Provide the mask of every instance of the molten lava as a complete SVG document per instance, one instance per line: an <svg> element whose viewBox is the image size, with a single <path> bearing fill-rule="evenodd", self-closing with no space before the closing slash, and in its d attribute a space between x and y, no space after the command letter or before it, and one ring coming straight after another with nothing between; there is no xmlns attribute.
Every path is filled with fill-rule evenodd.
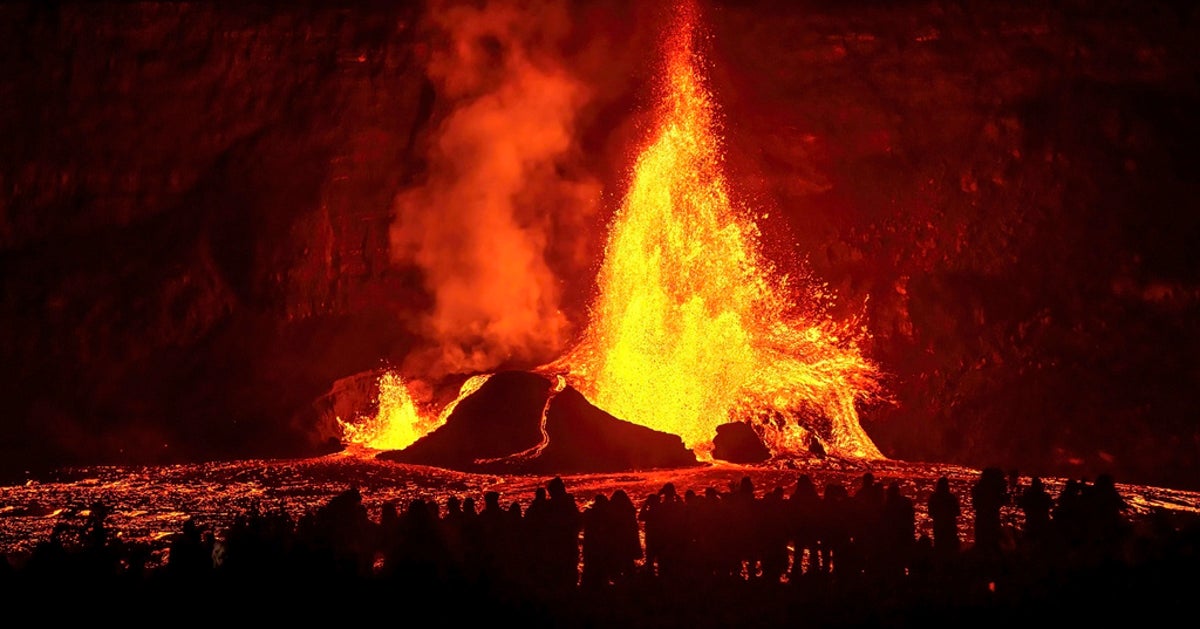
<svg viewBox="0 0 1200 629"><path fill-rule="evenodd" d="M351 422L338 419L342 432L342 442L376 450L403 449L442 423L437 417L431 418L420 411L403 379L397 373L389 371L380 376L378 383L378 409L375 415Z"/></svg>
<svg viewBox="0 0 1200 629"><path fill-rule="evenodd" d="M636 159L627 193L612 222L589 325L579 346L551 366L567 372L569 381L598 406L621 418L679 436L702 456L710 449L717 425L731 421L751 421L774 454L804 451L810 433L819 436L829 454L859 458L884 458L860 426L855 403L877 392L876 369L861 353L855 341L863 332L853 323L837 323L824 313L830 296L820 289L777 274L760 252L758 227L742 208L735 208L722 168L722 144L716 132L715 110L696 51L697 10L689 5L678 11L675 27L666 44L665 72L652 139Z"/></svg>
<svg viewBox="0 0 1200 629"><path fill-rule="evenodd" d="M476 391L489 379L491 375L476 375L465 381L461 386L457 397L438 413L427 412L418 406L402 377L394 371L387 371L378 380L377 411L375 415L351 421L337 420L342 432L342 442L347 445L373 450L402 450L417 440L444 424L459 402Z"/></svg>

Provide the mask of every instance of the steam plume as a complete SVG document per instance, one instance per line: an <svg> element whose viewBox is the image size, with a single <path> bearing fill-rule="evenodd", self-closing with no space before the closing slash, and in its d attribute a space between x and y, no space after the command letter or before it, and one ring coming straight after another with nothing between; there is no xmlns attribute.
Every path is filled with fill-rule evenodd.
<svg viewBox="0 0 1200 629"><path fill-rule="evenodd" d="M540 362L558 355L567 339L570 325L559 308L559 284L545 256L557 212L591 212L600 192L597 183L564 175L577 148L574 138L577 114L590 96L582 84L571 74L556 47L571 27L565 2L432 3L430 19L444 37L431 53L428 71L442 101L450 106L430 144L428 177L424 184L398 195L391 237L394 258L420 267L435 305L422 324L429 348L410 357L410 365L431 376L489 370L508 361Z"/></svg>

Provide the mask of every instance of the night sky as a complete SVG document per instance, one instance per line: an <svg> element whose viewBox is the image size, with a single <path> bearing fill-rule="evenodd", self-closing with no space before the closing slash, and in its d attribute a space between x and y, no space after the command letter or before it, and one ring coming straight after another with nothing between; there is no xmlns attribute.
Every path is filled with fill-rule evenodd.
<svg viewBox="0 0 1200 629"><path fill-rule="evenodd" d="M6 3L0 6L0 369L0 472L5 480L57 465L316 454L333 434L312 405L336 380L386 365L417 376L456 375L446 344L467 351L476 369L530 368L555 357L584 325L608 218L617 207L631 158L644 138L663 14L649 2L490 3L460 21L445 3ZM864 350L880 367L889 399L860 408L864 427L887 456L1083 478L1110 471L1121 481L1200 489L1199 234L1200 10L1186 2L743 2L706 4L711 87L721 107L729 177L739 201L759 215L766 251L784 271L809 273L839 295L834 316L862 315L870 334ZM520 275L564 314L561 341L532 327L504 336L433 322L445 276L472 272L460 253L488 235L494 211L504 213L536 247L540 276ZM519 172L491 171L487 158L453 152L453 131L489 106L497 139L532 110L545 118L545 134L523 134ZM475 213L454 200L479 187L504 191L507 203ZM447 56L454 41L473 41L481 53L467 62Z"/></svg>

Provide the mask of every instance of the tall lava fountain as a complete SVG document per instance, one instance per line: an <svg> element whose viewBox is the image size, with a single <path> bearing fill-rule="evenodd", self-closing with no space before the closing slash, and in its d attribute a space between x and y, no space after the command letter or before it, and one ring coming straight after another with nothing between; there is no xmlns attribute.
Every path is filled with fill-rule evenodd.
<svg viewBox="0 0 1200 629"><path fill-rule="evenodd" d="M598 281L599 294L581 343L557 364L569 373L568 380L599 406L624 419L681 436L688 446L702 453L710 446L718 425L731 421L751 421L774 453L802 450L809 432L818 434L831 454L860 458L884 457L860 426L855 402L877 391L876 369L857 349L855 324L834 322L822 311L829 298L819 287L778 275L761 254L757 227L747 212L734 206L722 168L722 147L713 104L696 50L698 9L686 3L677 10L674 27L664 44L665 64L652 138L636 160L625 197L612 222Z"/></svg>

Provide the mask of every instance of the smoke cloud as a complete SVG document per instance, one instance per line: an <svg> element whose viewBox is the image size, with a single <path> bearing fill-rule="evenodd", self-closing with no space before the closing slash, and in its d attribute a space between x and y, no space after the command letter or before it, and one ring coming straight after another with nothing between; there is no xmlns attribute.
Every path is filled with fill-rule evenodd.
<svg viewBox="0 0 1200 629"><path fill-rule="evenodd" d="M562 215L592 214L599 202L600 185L593 179L572 174L578 161L576 127L580 111L590 99L590 92L572 73L558 48L572 26L565 2L432 3L429 16L440 38L431 48L427 71L444 112L429 144L427 180L397 196L391 239L393 257L399 262L419 266L435 305L421 323L428 345L410 356L406 368L430 376L485 371L509 362L542 362L556 357L570 337L570 323L560 309L561 286L546 257L553 238L571 237L560 229L574 221Z"/></svg>

